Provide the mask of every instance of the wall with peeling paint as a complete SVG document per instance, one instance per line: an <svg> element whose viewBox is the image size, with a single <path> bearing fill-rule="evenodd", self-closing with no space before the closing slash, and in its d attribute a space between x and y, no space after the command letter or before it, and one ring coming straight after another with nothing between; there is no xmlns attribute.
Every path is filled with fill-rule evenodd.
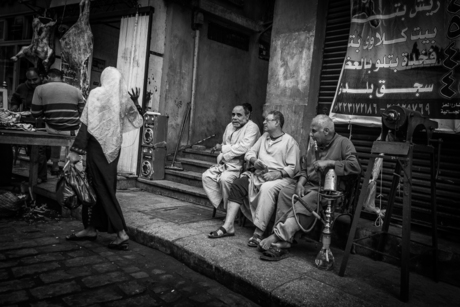
<svg viewBox="0 0 460 307"><path fill-rule="evenodd" d="M191 90L193 59L194 32L191 28L191 10L175 3L168 3L166 13L166 22L165 43L163 61L163 67L161 79L161 88L159 104L159 112L169 116L168 124L167 149L168 153L173 152L178 141L181 123L185 113L187 101L189 103L191 96ZM181 142L185 144L188 131L187 125Z"/></svg>
<svg viewBox="0 0 460 307"><path fill-rule="evenodd" d="M277 0L275 7L274 21L272 31L271 50L266 103L264 107L265 111L276 110L281 111L285 117L285 124L284 131L292 135L299 143L302 152L306 152L306 146L311 120L316 114L319 72L319 67L321 59L322 41L324 37L324 26L319 24L325 20L325 16L321 16L324 11L325 1L313 0L308 1L300 0L283 1Z"/></svg>
<svg viewBox="0 0 460 307"><path fill-rule="evenodd" d="M166 23L167 9L163 0L149 0L150 6L154 6L155 10L153 15L151 39L149 61L149 65L147 75L147 92L151 93L151 98L148 104L152 111L159 112L160 108L160 102L161 84L163 65L163 60L165 49L165 39Z"/></svg>
<svg viewBox="0 0 460 307"><path fill-rule="evenodd" d="M252 118L260 127L262 123L262 111L265 101L268 72L268 62L258 58L257 34L250 33L249 51L245 51L207 38L207 21L201 30L200 43L200 49L198 61L197 82L197 90L194 122L191 143L195 142L216 133L216 136L203 144L210 148L217 143L221 143L224 130L231 120L231 111L236 104L250 103L253 108Z"/></svg>
<svg viewBox="0 0 460 307"><path fill-rule="evenodd" d="M230 28L234 27L227 22L220 20L216 21L209 14L205 14L205 22L200 31L200 37L197 70L196 91L196 100L193 113L193 124L190 141L188 138L189 121L187 121L180 144L193 143L213 134L217 136L202 144L211 147L221 141L225 127L231 120L231 110L235 105L247 102L253 105L253 119L257 124L262 125L262 112L265 101L268 76L268 62L258 58L258 46L257 42L258 34L247 30L238 29L250 36L250 49L246 51L207 39L207 25L209 21L218 22L222 25ZM192 21L192 13L191 8L187 8L176 3L167 2L166 36L159 106L160 113L169 115L168 128L168 153L173 152L178 139L180 127L184 116L187 102L191 101L192 72L193 66L194 38L194 32L191 27Z"/></svg>

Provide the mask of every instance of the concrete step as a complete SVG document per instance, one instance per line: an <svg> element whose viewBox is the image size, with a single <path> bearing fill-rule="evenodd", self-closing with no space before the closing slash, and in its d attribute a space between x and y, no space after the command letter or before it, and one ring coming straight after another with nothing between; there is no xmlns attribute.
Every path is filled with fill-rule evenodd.
<svg viewBox="0 0 460 307"><path fill-rule="evenodd" d="M181 157L209 162L214 164L217 163L217 157L219 153L211 153L210 150L202 151L191 149L187 149L182 152Z"/></svg>
<svg viewBox="0 0 460 307"><path fill-rule="evenodd" d="M149 180L138 178L136 186L146 191L154 194L161 195L185 201L209 208L213 208L205 193L203 188L188 185L168 180Z"/></svg>
<svg viewBox="0 0 460 307"><path fill-rule="evenodd" d="M202 174L197 172L187 171L180 171L168 169L165 169L165 180L167 180L183 184L200 188L202 188Z"/></svg>
<svg viewBox="0 0 460 307"><path fill-rule="evenodd" d="M202 173L212 166L216 164L214 163L193 159L180 157L176 157L177 162L181 162L182 166L186 172L187 171L196 172L201 174ZM171 163L170 161L166 161L165 165L170 167Z"/></svg>

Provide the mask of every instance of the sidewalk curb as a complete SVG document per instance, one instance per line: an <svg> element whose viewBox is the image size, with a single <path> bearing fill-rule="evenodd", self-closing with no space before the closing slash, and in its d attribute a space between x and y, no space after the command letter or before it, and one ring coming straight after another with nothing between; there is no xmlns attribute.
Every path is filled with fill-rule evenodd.
<svg viewBox="0 0 460 307"><path fill-rule="evenodd" d="M204 258L186 250L172 241L166 240L158 236L152 235L136 227L128 226L128 234L131 239L138 243L161 251L173 257L186 265L190 268L197 272L215 280L232 290L244 296L262 306L295 306L278 298L275 301L271 293L258 287L237 275L227 271L221 267L212 264Z"/></svg>

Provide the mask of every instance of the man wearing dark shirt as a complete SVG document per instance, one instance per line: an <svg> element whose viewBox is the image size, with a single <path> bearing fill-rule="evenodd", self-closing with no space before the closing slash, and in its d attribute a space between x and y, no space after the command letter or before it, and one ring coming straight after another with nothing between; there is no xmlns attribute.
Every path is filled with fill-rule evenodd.
<svg viewBox="0 0 460 307"><path fill-rule="evenodd" d="M16 90L12 95L10 102L10 109L15 112L22 111L30 111L30 108L34 91L36 87L42 83L42 79L38 72L35 68L29 68L26 73L26 82L19 84ZM12 145L6 144L0 144L0 185L8 185L11 183L11 179L13 166L13 160Z"/></svg>
<svg viewBox="0 0 460 307"><path fill-rule="evenodd" d="M42 79L38 72L35 68L29 68L26 73L26 79L25 83L21 83L13 94L10 101L11 107L11 111L17 112L20 111L30 111L33 96L35 88L42 83Z"/></svg>

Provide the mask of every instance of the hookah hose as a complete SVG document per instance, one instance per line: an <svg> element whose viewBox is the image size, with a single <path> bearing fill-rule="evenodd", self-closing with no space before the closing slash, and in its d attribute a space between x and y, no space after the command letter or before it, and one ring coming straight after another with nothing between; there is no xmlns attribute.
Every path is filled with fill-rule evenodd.
<svg viewBox="0 0 460 307"><path fill-rule="evenodd" d="M307 233L311 231L315 226L318 219L325 223L325 221L321 218L317 212L319 212L320 204L321 179L321 173L318 169L317 174L318 172L318 184L317 201L317 205L316 212L311 210L307 207L307 205L301 198L301 197L294 194L291 201L292 203L293 212L296 222L300 228L301 232ZM297 214L295 210L295 204L294 199L296 195L298 197L297 201L301 203L310 213L312 213L315 218L312 225L307 229L304 229L299 220ZM315 148L315 157L318 162L319 159L319 154L316 142L314 142ZM308 149L308 144L307 147Z"/></svg>

